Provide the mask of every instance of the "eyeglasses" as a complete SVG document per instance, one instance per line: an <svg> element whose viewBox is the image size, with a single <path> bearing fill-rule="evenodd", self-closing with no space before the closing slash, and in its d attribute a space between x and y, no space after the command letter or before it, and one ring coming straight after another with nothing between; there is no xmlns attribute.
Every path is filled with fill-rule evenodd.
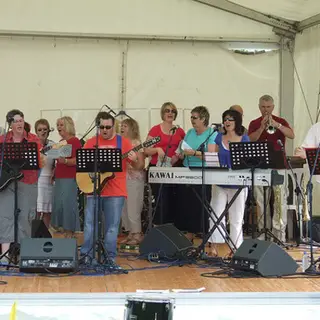
<svg viewBox="0 0 320 320"><path fill-rule="evenodd" d="M20 123L24 122L24 119L22 118L20 119L15 119L14 118L13 123Z"/></svg>
<svg viewBox="0 0 320 320"><path fill-rule="evenodd" d="M191 116L190 119L192 120L196 120L200 118L196 116L195 116Z"/></svg>
<svg viewBox="0 0 320 320"><path fill-rule="evenodd" d="M108 129L106 130L108 130L112 128L114 126L108 125L105 126L101 125L99 126L100 130Z"/></svg>
<svg viewBox="0 0 320 320"><path fill-rule="evenodd" d="M232 117L227 117L229 118L225 118L224 121L224 122L229 121L231 122L234 121L236 120Z"/></svg>
<svg viewBox="0 0 320 320"><path fill-rule="evenodd" d="M164 112L167 113L171 113L175 114L178 112L176 110L172 109L165 109Z"/></svg>

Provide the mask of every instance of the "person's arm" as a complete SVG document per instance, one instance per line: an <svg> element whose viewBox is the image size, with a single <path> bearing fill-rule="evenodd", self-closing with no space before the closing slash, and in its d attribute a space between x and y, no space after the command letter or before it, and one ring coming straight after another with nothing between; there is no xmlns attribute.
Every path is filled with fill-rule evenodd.
<svg viewBox="0 0 320 320"><path fill-rule="evenodd" d="M164 152L162 148L158 147L148 147L150 148L145 148L144 150L144 154L147 156L152 156L156 154L164 156ZM149 135L147 137L147 141L154 138L155 137L153 137Z"/></svg>
<svg viewBox="0 0 320 320"><path fill-rule="evenodd" d="M143 154L144 153L138 152L137 153L132 151L131 151L128 156L129 161L130 159L130 164L134 169L139 170L143 170L145 166L145 158Z"/></svg>
<svg viewBox="0 0 320 320"><path fill-rule="evenodd" d="M262 119L260 127L258 129L254 128L252 128L253 124L251 123L250 122L249 129L249 135L250 141L257 141L266 128L269 118L270 117L266 116Z"/></svg>
<svg viewBox="0 0 320 320"><path fill-rule="evenodd" d="M275 121L276 120L272 119L271 124L273 126L284 134L284 136L290 139L294 139L295 136L293 131L290 127L288 123L286 122L283 124L280 123Z"/></svg>

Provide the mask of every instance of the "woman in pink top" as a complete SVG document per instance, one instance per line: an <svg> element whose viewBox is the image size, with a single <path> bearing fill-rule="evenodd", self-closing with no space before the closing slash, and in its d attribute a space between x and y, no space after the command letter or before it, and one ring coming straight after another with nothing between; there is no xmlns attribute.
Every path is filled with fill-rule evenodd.
<svg viewBox="0 0 320 320"><path fill-rule="evenodd" d="M181 141L183 140L185 133L183 129L175 127L174 122L178 114L176 106L171 102L167 102L162 105L160 112L162 123L158 124L151 128L148 135L147 140L158 136L162 139L158 143L151 148L145 148L145 155L151 157L150 166L176 166L180 158L176 155L176 151ZM157 209L154 215L153 223L157 225L170 222L174 222L174 211L175 213L174 201L176 186L174 185L163 185L160 199L157 202L160 184L152 184L151 186L153 195L155 198L155 203L158 202Z"/></svg>

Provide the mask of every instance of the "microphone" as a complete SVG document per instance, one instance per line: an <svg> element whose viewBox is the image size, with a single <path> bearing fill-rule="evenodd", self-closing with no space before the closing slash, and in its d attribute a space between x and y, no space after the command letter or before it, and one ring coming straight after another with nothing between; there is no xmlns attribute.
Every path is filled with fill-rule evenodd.
<svg viewBox="0 0 320 320"><path fill-rule="evenodd" d="M110 114L117 115L116 112L115 112L107 105L102 105L108 109Z"/></svg>
<svg viewBox="0 0 320 320"><path fill-rule="evenodd" d="M220 131L224 126L223 124L219 123L213 123L212 122L211 127L214 131Z"/></svg>
<svg viewBox="0 0 320 320"><path fill-rule="evenodd" d="M169 132L173 132L173 133L179 128L181 127L178 125L176 125L172 127L169 131Z"/></svg>
<svg viewBox="0 0 320 320"><path fill-rule="evenodd" d="M280 146L282 151L284 150L284 146L281 140L279 139L278 138L277 143L279 146Z"/></svg>

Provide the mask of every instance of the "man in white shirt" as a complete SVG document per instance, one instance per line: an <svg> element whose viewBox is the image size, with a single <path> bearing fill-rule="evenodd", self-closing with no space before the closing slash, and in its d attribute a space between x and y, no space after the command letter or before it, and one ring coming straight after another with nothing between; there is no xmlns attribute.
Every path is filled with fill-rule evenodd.
<svg viewBox="0 0 320 320"><path fill-rule="evenodd" d="M319 146L320 142L320 122L314 124L309 130L301 146L295 149L295 155L300 157L304 159L306 159L306 154L304 149L307 148L316 148ZM320 182L320 176L316 174L316 180L319 184Z"/></svg>

